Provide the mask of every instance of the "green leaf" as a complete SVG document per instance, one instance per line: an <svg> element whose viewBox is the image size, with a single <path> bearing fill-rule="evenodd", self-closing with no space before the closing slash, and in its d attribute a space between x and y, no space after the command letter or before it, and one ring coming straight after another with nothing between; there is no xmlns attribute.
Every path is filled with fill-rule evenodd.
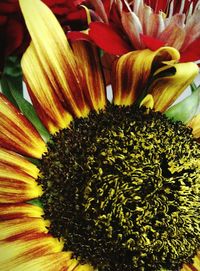
<svg viewBox="0 0 200 271"><path fill-rule="evenodd" d="M31 103L28 102L23 96L22 74L22 72L19 58L15 56L12 56L7 59L1 80L2 93L10 100L12 104L16 106L27 118L35 127L46 142L48 139L49 141L50 135L46 129L41 122L34 108Z"/></svg>
<svg viewBox="0 0 200 271"><path fill-rule="evenodd" d="M192 117L196 115L199 109L200 105L200 85L197 89L193 83L192 89L193 87L192 93L191 95L180 102L169 108L165 113L166 116L171 119L175 121L182 121L183 123L187 123Z"/></svg>
<svg viewBox="0 0 200 271"><path fill-rule="evenodd" d="M40 199L32 199L34 200L27 201L27 203L33 205L43 208L42 201L41 203Z"/></svg>
<svg viewBox="0 0 200 271"><path fill-rule="evenodd" d="M11 94L17 106L20 110L34 126L38 131L45 141L48 141L50 137L50 135L46 129L43 125L38 117L36 112L33 106L22 96L21 92L18 91L16 82L15 78L14 78L7 76L2 77L3 85L9 87L5 90L8 90Z"/></svg>

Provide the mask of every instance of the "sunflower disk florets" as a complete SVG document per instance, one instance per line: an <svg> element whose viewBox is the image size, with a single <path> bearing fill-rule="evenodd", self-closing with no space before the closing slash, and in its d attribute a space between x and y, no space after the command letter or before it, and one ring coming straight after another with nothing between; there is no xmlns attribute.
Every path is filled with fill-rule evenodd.
<svg viewBox="0 0 200 271"><path fill-rule="evenodd" d="M129 107L121 107L109 105L104 112L91 112L88 117L74 120L69 128L61 131L54 136L48 146L48 153L43 157L40 169L42 177L37 181L42 185L44 192L42 199L46 218L51 220L49 231L55 236L63 239L67 250L74 250L74 256L79 258L84 262L89 262L102 271L146 271L159 270L163 268L174 271L179 269L185 261L190 263L200 245L200 195L199 190L200 184L200 166L197 161L200 157L200 151L199 144L194 140L190 130L180 123L173 123L160 113L152 112L147 112L145 108Z"/></svg>

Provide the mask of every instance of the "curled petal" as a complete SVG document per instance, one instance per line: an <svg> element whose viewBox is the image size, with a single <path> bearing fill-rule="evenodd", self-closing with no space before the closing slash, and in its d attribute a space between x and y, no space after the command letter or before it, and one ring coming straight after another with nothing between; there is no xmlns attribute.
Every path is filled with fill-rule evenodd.
<svg viewBox="0 0 200 271"><path fill-rule="evenodd" d="M168 65L165 67L161 68L154 73L155 80L150 87L149 91L152 95L154 99L154 107L156 111L164 112L180 95L186 88L186 87L190 85L198 73L198 66L193 63L180 63L172 65Z"/></svg>
<svg viewBox="0 0 200 271"><path fill-rule="evenodd" d="M72 43L72 47L78 63L79 63L80 69L82 72L82 80L84 87L84 92L85 98L90 106L90 108L97 110L104 108L106 102L105 93L105 88L100 64L100 60L97 49L95 46L88 42L82 41L77 41Z"/></svg>
<svg viewBox="0 0 200 271"><path fill-rule="evenodd" d="M39 134L29 121L1 94L0 95L0 146L20 153L25 155L37 158L41 158L42 154L46 151L46 147L44 142Z"/></svg>
<svg viewBox="0 0 200 271"><path fill-rule="evenodd" d="M78 117L88 115L89 109L84 100L82 89L82 83L80 80L80 73L75 58L64 32L52 12L41 1L37 0L34 1L34 5L30 5L29 1L23 0L19 0L20 4L25 20L28 29L32 39L34 50L32 50L32 54L34 54L38 64L34 68L32 64L29 75L33 77L37 77L37 80L41 80L48 81L48 85L46 87L50 88L51 93L54 92L65 107L66 104L67 111ZM38 65L40 65L40 70L39 75L37 72ZM26 78L26 74L27 64L25 70L23 67ZM29 64L31 60L29 55L28 62ZM37 86L37 84L32 91L33 93ZM26 53L24 57L26 58Z"/></svg>
<svg viewBox="0 0 200 271"><path fill-rule="evenodd" d="M163 62L174 63L179 59L179 55L178 51L173 48L167 47L163 47L154 52L147 49L143 50L134 51L120 57L115 63L113 67L111 78L112 82L114 97L114 103L118 105L129 105L136 101L138 97L144 94L147 94L147 88L149 85L152 78L153 73L159 68L167 64Z"/></svg>

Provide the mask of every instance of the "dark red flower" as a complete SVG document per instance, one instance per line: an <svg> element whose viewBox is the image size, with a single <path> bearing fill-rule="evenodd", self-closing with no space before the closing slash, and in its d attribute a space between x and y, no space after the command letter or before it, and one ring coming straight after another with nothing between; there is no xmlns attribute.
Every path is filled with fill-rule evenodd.
<svg viewBox="0 0 200 271"><path fill-rule="evenodd" d="M0 71L2 71L6 57L12 54L21 55L26 48L29 42L29 35L24 22L19 5L18 0L1 0L0 5ZM72 29L70 28L81 30L81 27L84 27L83 21L86 21L86 17L85 12L83 8L78 8L76 7L84 1L82 0L43 0L44 3L51 8L52 11L56 16L65 31Z"/></svg>

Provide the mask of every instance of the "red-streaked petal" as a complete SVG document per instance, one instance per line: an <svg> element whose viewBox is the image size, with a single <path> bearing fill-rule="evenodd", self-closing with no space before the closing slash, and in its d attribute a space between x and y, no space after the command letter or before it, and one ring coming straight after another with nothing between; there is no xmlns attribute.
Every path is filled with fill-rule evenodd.
<svg viewBox="0 0 200 271"><path fill-rule="evenodd" d="M184 50L188 47L188 45L195 41L196 40L200 38L200 19L199 21L200 13L200 9L196 9L194 13L191 15L187 21L185 28L186 34L185 40L183 45L181 49Z"/></svg>
<svg viewBox="0 0 200 271"><path fill-rule="evenodd" d="M77 60L80 67L82 71L82 76L83 76L82 80L84 83L85 87L84 94L88 104L90 105L90 108L97 110L102 109L105 107L106 101L105 93L105 89L100 62L100 58L96 47L90 43L89 42L81 41L77 41L72 43L72 47Z"/></svg>
<svg viewBox="0 0 200 271"><path fill-rule="evenodd" d="M39 218L44 214L42 208L41 208L37 206L25 203L19 203L17 204L0 204L0 221L5 220L23 218L30 217L34 217Z"/></svg>
<svg viewBox="0 0 200 271"><path fill-rule="evenodd" d="M141 23L139 19L135 13L133 12L126 12L122 11L121 15L121 19L123 27L129 38L134 49L142 49L142 45L140 41L140 35L143 31Z"/></svg>
<svg viewBox="0 0 200 271"><path fill-rule="evenodd" d="M30 70L28 64L32 61L29 54L26 66L25 68L23 64L27 56L25 52L22 61L22 67L26 78L27 76L27 70L29 69L29 77L27 81L29 84L30 77L36 77L38 81L43 81L48 82L48 86L42 85L42 90L44 94L46 88L50 88L51 93L54 92L57 96L62 104L66 107L69 112L78 117L85 116L89 113L89 109L84 100L82 88L82 83L80 80L79 68L76 63L74 55L67 40L64 32L53 14L48 7L44 5L41 1L37 0L34 1L34 5L30 5L29 1L23 0L19 0L20 4L25 20L28 29L32 39L34 49L31 53L35 55L34 62L37 57L37 65L32 65ZM41 89L41 84L31 84L32 92L33 93L39 85ZM37 72L38 65L40 65L40 73Z"/></svg>
<svg viewBox="0 0 200 271"><path fill-rule="evenodd" d="M19 171L26 173L34 178L37 178L39 171L39 169L33 164L24 158L20 155L14 152L6 150L7 149L0 148L0 164L3 164L11 166L12 166L13 169L21 170Z"/></svg>
<svg viewBox="0 0 200 271"><path fill-rule="evenodd" d="M22 59L22 67L25 75L30 96L33 103L42 122L45 126L52 134L59 130L67 127L72 119L71 115L65 110L63 106L59 100L59 98L54 91L51 80L45 72L38 58L33 44L31 44L24 55Z"/></svg>
<svg viewBox="0 0 200 271"><path fill-rule="evenodd" d="M131 104L149 87L149 82L155 70L164 65L163 61L175 62L179 59L179 55L178 51L173 48L169 47L163 47L154 52L149 50L150 49L134 51L122 56L117 60L113 66L112 74L111 77L113 89L114 99L114 103L118 105L129 105Z"/></svg>
<svg viewBox="0 0 200 271"><path fill-rule="evenodd" d="M89 35L92 40L101 48L107 52L111 54L117 55L121 55L131 51L131 47L129 45L113 27L109 25L105 24L101 22L92 22L89 27Z"/></svg>
<svg viewBox="0 0 200 271"><path fill-rule="evenodd" d="M44 142L41 137L36 130L32 125L2 94L0 94L0 146L10 149L25 155L37 158L41 158L42 154L46 151L46 146Z"/></svg>
<svg viewBox="0 0 200 271"><path fill-rule="evenodd" d="M167 27L166 27L164 31L162 31L158 37L158 39L159 39L166 43L167 46L171 46L179 50L182 48L186 36L186 32L184 28L185 15L183 14L178 14L174 16Z"/></svg>
<svg viewBox="0 0 200 271"><path fill-rule="evenodd" d="M34 178L25 173L19 169L16 168L12 166L1 163L0 164L0 203L18 203L35 198L36 198L42 195L42 189L41 187L37 185L37 183Z"/></svg>
<svg viewBox="0 0 200 271"><path fill-rule="evenodd" d="M71 257L71 253L69 252L58 252L60 253L49 254L41 257L37 257L28 261L25 262L13 268L12 271L58 271L67 271L70 269L67 269L67 263L70 259ZM88 271L86 270L81 270L84 271Z"/></svg>
<svg viewBox="0 0 200 271"><path fill-rule="evenodd" d="M26 218L22 218L9 220L0 222L0 230L1 228L0 235L0 241L5 240L10 241L20 239L29 234L33 234L40 233L44 232L47 233L47 227L49 226L49 222L44 220L43 218L32 218L28 217Z"/></svg>
<svg viewBox="0 0 200 271"><path fill-rule="evenodd" d="M155 38L145 35L141 34L140 36L141 40L145 46L146 47L153 51L155 51L160 48L166 45L165 44L165 43L159 39Z"/></svg>
<svg viewBox="0 0 200 271"><path fill-rule="evenodd" d="M8 271L12 270L16 267L23 263L41 256L46 255L53 253L61 252L63 247L62 243L61 243L56 239L44 233L38 233L25 235L19 239L10 241L6 240L0 241L0 253L1 255L0 260L0 264L1 270Z"/></svg>

